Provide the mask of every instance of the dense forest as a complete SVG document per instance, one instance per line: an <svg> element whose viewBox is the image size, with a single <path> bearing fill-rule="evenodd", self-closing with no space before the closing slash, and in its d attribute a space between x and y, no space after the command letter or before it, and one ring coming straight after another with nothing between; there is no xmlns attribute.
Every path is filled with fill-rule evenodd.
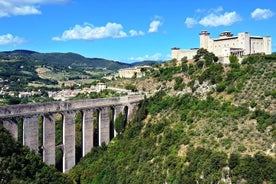
<svg viewBox="0 0 276 184"><path fill-rule="evenodd" d="M74 182L67 176L61 173L53 167L47 165L43 162L41 157L33 152L32 152L26 147L24 147L14 140L12 137L0 124L0 184L21 183L23 184L32 183L36 184L41 183L61 183L70 184Z"/></svg>

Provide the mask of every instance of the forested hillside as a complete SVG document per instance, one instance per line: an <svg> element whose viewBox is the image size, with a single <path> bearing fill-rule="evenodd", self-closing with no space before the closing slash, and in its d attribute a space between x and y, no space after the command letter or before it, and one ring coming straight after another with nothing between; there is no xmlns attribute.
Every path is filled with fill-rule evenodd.
<svg viewBox="0 0 276 184"><path fill-rule="evenodd" d="M8 184L12 183L16 184L20 183L24 184L31 183L59 183L70 184L74 182L68 177L64 175L58 171L53 167L48 166L43 162L41 157L30 151L27 147L23 147L19 143L15 142L11 136L0 124L0 184Z"/></svg>
<svg viewBox="0 0 276 184"><path fill-rule="evenodd" d="M256 151L263 148L254 147L263 134L260 132L252 138L251 131L252 125L240 127L242 121L264 118L259 114L251 113L246 108L233 106L228 103L221 103L211 98L204 100L189 96L175 97L170 97L161 91L153 97L143 102L135 120L129 126L122 135L118 137L106 147L95 149L88 155L70 172L70 176L80 183L197 183L215 183L231 181L234 183L245 181L258 184L263 182L276 183L276 162L275 158L266 154L266 150L260 151ZM260 146L269 147L275 139L275 136L263 136L267 142ZM245 153L247 150L254 149L255 153L250 155ZM247 139L247 144L242 144L240 139ZM142 117L147 118L143 121L139 121Z"/></svg>
<svg viewBox="0 0 276 184"><path fill-rule="evenodd" d="M153 65L157 61L147 61L134 63L130 64L101 58L87 58L75 53L42 53L26 50L16 50L12 51L0 52L0 91L3 86L10 91L30 91L39 89L40 90L49 90L54 91L62 87L65 83L84 84L90 84L106 76L113 75L120 69L140 65Z"/></svg>
<svg viewBox="0 0 276 184"><path fill-rule="evenodd" d="M151 70L147 71L145 77L128 79L120 78L108 81L106 85L123 88L129 88L149 93L152 97L145 98L140 104L139 109L132 121L125 127L120 126L126 121L121 114L115 121L115 127L119 135L108 144L93 148L69 173L69 178L78 183L185 183L191 184L196 183L272 184L276 183L276 55L255 55L249 56L240 61L234 56L230 56L230 64L226 65L218 63L215 55L201 48L192 62L184 58L180 61L173 60L163 63L156 63ZM42 177L45 183L55 180L59 183L72 182L53 169L42 164L41 159L12 141L11 136L1 128L0 152L1 167L0 172L2 181L20 183L35 181L37 184ZM76 121L76 151L81 150L81 119L78 114ZM57 143L61 143L62 122L60 118L56 123L58 127L57 136ZM60 150L57 154L57 159L61 159L62 154ZM76 99L87 97L87 95L78 95ZM89 94L91 98L96 94Z"/></svg>
<svg viewBox="0 0 276 184"><path fill-rule="evenodd" d="M266 183L276 183L276 161L275 156L276 150L275 146L276 140L275 83L275 75L276 59L275 55L267 56L251 56L245 59L239 64L237 58L231 57L229 66L214 62L215 56L201 49L194 63L190 63L184 58L180 64L173 60L162 65L157 65L142 79L122 80L123 84L130 83L138 88L150 91L158 90L151 98L143 100L136 116L121 135L117 137L107 146L95 148L70 172L70 176L79 183L192 183L251 183L255 184ZM153 88L146 88L144 81Z"/></svg>
<svg viewBox="0 0 276 184"><path fill-rule="evenodd" d="M120 69L120 68L129 67L130 65L128 64L116 61L108 60L100 58L87 58L81 55L74 53L41 53L33 51L25 50L13 50L15 51L0 52L0 59L4 61L30 60L34 60L46 65L51 65L67 67L69 66L73 67L73 66L78 68L81 69L85 69L89 70L90 69L105 68L109 70L113 70L114 71Z"/></svg>

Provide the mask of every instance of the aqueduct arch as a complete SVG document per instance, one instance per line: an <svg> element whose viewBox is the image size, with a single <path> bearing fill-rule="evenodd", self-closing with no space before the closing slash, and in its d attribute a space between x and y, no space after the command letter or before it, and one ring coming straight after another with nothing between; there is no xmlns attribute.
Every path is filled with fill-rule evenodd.
<svg viewBox="0 0 276 184"><path fill-rule="evenodd" d="M48 103L28 104L4 106L0 106L0 121L2 121L3 125L11 134L15 140L18 140L18 119L23 118L23 144L38 153L39 147L38 117L42 115L43 139L42 143L43 157L43 161L50 165L55 165L55 153L56 147L55 138L56 134L55 129L55 114L60 113L63 117L62 124L63 140L60 146L63 151L63 172L67 172L76 164L75 151L75 122L76 112L79 111L82 113L82 156L86 155L94 146L94 109L98 110L99 137L98 135L99 145L101 145L104 141L107 145L111 138L111 131L114 131L114 136L116 136L116 132L111 129L110 122L115 120L119 113L127 110L127 120L131 119L135 111L138 107L139 101L145 98L141 95L137 95L131 96L101 99L88 99L75 101L55 102ZM110 109L113 109L113 116L110 116Z"/></svg>

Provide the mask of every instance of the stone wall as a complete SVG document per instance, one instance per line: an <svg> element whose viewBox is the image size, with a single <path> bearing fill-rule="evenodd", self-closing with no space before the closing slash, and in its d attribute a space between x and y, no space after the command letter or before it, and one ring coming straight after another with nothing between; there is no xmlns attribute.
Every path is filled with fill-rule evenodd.
<svg viewBox="0 0 276 184"><path fill-rule="evenodd" d="M50 113L57 113L66 111L77 110L89 109L93 108L97 108L106 106L110 106L128 104L135 103L143 99L145 97L142 95L135 95L131 96L128 96L111 98L89 99L72 101L54 102L46 103L26 104L14 105L4 106L0 106L0 119L3 119L13 117L24 116L41 114Z"/></svg>
<svg viewBox="0 0 276 184"><path fill-rule="evenodd" d="M272 49L271 40L271 36L252 36L247 32L238 33L235 37L231 32L227 31L221 33L219 38L210 38L210 33L207 31L202 31L200 34L200 48L206 49L210 52L212 52L218 57L220 62L224 64L229 64L229 55L236 55L239 59L246 55L259 53L264 54L272 54L271 47ZM172 49L171 55L172 59L177 59L179 62L185 55L188 59L193 57L196 53L193 49L189 50L181 50L176 47Z"/></svg>

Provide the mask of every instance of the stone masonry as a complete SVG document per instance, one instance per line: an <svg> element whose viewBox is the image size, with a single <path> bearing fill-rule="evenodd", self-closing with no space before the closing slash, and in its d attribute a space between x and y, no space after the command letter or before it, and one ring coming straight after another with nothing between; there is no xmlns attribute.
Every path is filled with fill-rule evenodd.
<svg viewBox="0 0 276 184"><path fill-rule="evenodd" d="M23 121L23 144L38 153L40 148L38 140L39 130L38 120L41 115L42 119L42 129L43 144L42 148L43 154L43 161L49 165L55 165L55 151L59 146L63 151L63 172L67 173L76 164L75 147L75 116L78 111L82 113L82 156L84 156L94 147L94 116L93 114L94 110L98 110L98 122L99 136L98 138L100 146L104 142L108 145L114 130L114 136L116 136L116 132L111 125L120 112L125 113L127 117L127 120L131 119L137 109L139 102L145 97L141 95L135 95L129 96L111 98L93 99L89 99L73 101L69 101L31 104L25 104L5 106L0 106L0 122L2 122L4 127L11 133L15 140L18 140L18 124L17 120L22 119ZM56 145L55 140L55 115L59 113L63 116L63 141L62 145ZM113 110L113 116L110 117L110 111Z"/></svg>

